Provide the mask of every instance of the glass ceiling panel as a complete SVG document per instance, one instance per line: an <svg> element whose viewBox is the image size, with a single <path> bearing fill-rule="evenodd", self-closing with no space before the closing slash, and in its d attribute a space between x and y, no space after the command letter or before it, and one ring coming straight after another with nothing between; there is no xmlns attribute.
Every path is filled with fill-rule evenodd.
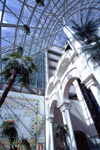
<svg viewBox="0 0 100 150"><path fill-rule="evenodd" d="M13 2L10 0L6 0L6 6L14 13L19 15L21 10L22 5L23 4L18 1L19 0L14 0L14 2Z"/></svg>
<svg viewBox="0 0 100 150"><path fill-rule="evenodd" d="M17 18L14 16L15 15L5 11L4 14L3 19L3 23L9 24L7 23L12 24L17 24Z"/></svg>
<svg viewBox="0 0 100 150"><path fill-rule="evenodd" d="M97 1L91 0L66 0L45 0L44 3L45 4L43 7L39 7L39 6L36 2L36 0L14 0L14 3L10 0L1 0L0 3L0 16L1 24L0 22L1 33L0 44L1 42L0 48L1 46L1 52L4 53L7 51L10 51L10 49L18 47L19 45L23 46L24 50L24 54L34 55L40 51L44 51L47 47L55 45L64 48L65 44L67 40L67 37L63 31L63 27L66 26L72 27L72 20L76 20L79 24L81 24L80 19L82 13L83 18L82 18L84 23L85 21L87 16L88 10L90 7L92 9L91 16L90 14L89 19L96 19L99 18L100 14L100 0L95 0ZM24 31L22 30L21 29L24 24L27 24L30 28L30 34L26 35ZM42 81L36 81L37 84L38 82L38 86L42 86L43 85ZM95 18L94 17L95 14Z"/></svg>
<svg viewBox="0 0 100 150"><path fill-rule="evenodd" d="M0 14L2 9L3 9L3 5L0 1ZM2 15L0 15L0 16L1 16Z"/></svg>
<svg viewBox="0 0 100 150"><path fill-rule="evenodd" d="M1 48L4 47L8 46L10 44L8 42L3 39L1 39Z"/></svg>
<svg viewBox="0 0 100 150"><path fill-rule="evenodd" d="M15 28L2 27L2 28L1 32L2 30L1 35L3 37L8 37L13 36L14 38L15 32Z"/></svg>

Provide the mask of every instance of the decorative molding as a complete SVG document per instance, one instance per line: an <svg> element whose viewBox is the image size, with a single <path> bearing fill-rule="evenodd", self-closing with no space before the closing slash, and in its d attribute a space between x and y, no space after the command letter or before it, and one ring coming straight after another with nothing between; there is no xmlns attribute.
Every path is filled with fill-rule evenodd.
<svg viewBox="0 0 100 150"><path fill-rule="evenodd" d="M52 123L53 123L54 117L54 115L50 115L48 118L48 120Z"/></svg>
<svg viewBox="0 0 100 150"><path fill-rule="evenodd" d="M60 108L61 112L65 111L65 109L69 109L70 103L70 101L68 100L64 101L63 101L59 104L58 108Z"/></svg>
<svg viewBox="0 0 100 150"><path fill-rule="evenodd" d="M47 96L45 96L45 101L49 101L49 97Z"/></svg>
<svg viewBox="0 0 100 150"><path fill-rule="evenodd" d="M88 89L92 86L94 86L98 85L98 84L94 76L92 75L94 74L90 74L83 82L82 80L82 84L85 84Z"/></svg>

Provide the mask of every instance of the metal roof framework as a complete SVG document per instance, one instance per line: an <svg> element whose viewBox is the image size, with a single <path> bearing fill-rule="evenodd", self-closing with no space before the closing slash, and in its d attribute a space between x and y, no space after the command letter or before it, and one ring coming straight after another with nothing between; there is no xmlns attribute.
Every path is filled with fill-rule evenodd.
<svg viewBox="0 0 100 150"><path fill-rule="evenodd" d="M0 0L0 17L1 21L0 26L0 59L2 56L2 54L6 53L6 52L16 48L16 47L21 46L20 45L24 47L24 52L32 56L35 52L36 53L40 51L43 51L50 46L55 45L59 46L63 48L66 42L67 38L63 31L63 26L67 25L71 27L71 20L76 18L79 22L79 18L80 10L86 10L90 8L94 10L95 18L96 17L98 17L100 12L100 0L95 0L97 1L89 0L87 3L87 0L81 1L83 0L45 0L44 2L45 6L41 7L37 4L35 0L15 0L14 3L10 0ZM29 25L31 32L29 35L26 35L24 31L21 30L21 27L25 24ZM84 12L84 16L85 18L85 14Z"/></svg>
<svg viewBox="0 0 100 150"><path fill-rule="evenodd" d="M11 0L0 0L0 51L0 60L3 56L3 55L11 51L16 49L17 47L22 46L24 50L24 55L37 56L36 54L39 52L43 52L51 46L58 46L62 48L63 49L68 39L63 30L63 27L66 26L72 27L72 20L75 20L80 24L81 13L83 21L85 21L89 9L91 9L91 16L89 16L89 19L93 19L95 20L100 17L100 0L83 0L45 0L44 2L44 6L40 7L39 6L36 2L36 0L14 0L14 2ZM26 35L24 31L20 28L25 24L27 24L30 28L30 34ZM0 69L2 72L2 66L0 63Z"/></svg>
<svg viewBox="0 0 100 150"><path fill-rule="evenodd" d="M87 11L90 7L93 10L90 19L96 19L100 17L100 0L49 0L45 0L44 2L45 6L41 7L39 7L35 0L13 0L15 1L9 0L0 0L0 59L2 58L4 54L15 49L19 46L23 46L24 52L24 54L29 54L27 55L33 56L39 52L45 52L45 50L51 46L58 46L62 48L64 48L65 44L67 41L67 37L63 31L63 27L66 26L72 27L71 20L75 19L78 23L80 19L80 12L83 11L83 20L85 20L87 12ZM29 25L31 32L29 35L26 35L24 31L21 30L21 27L25 24ZM17 85L16 87L16 91L20 93L22 86L20 89ZM11 106L7 106L5 102L8 111L8 109L13 113L15 113L11 111ZM35 92L39 94L39 89ZM30 88L27 91L32 91ZM23 104L19 103L19 104L23 106ZM24 107L28 108L29 107L25 106ZM35 111L33 107L32 109L34 111ZM1 114L0 117L2 117ZM40 97L39 98L41 101ZM26 92L26 88L25 91Z"/></svg>

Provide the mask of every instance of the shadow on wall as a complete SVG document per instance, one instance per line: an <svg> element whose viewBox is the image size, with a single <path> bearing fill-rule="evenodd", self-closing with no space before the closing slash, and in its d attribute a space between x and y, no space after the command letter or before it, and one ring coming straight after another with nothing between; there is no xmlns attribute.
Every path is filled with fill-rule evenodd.
<svg viewBox="0 0 100 150"><path fill-rule="evenodd" d="M63 125L63 121L61 111L60 113L60 109L56 109L55 107L54 112L54 117L55 115L54 119L54 123L53 121L54 125L55 123ZM55 149L60 146L60 139L55 136L54 137L54 145Z"/></svg>
<svg viewBox="0 0 100 150"><path fill-rule="evenodd" d="M74 115L71 113L70 114L71 119L73 130L75 131L76 130L80 131L79 130L84 132L86 135L91 136L89 129L89 125L88 127L87 124Z"/></svg>
<svg viewBox="0 0 100 150"><path fill-rule="evenodd" d="M79 130L75 131L74 131L76 142L78 150L90 150L87 138L84 132L82 131L77 131Z"/></svg>
<svg viewBox="0 0 100 150"><path fill-rule="evenodd" d="M72 100L71 103L70 108L70 112L72 124L74 130L80 130L81 129L83 131L89 136L97 135L97 132L92 120L91 121L91 117L90 116L86 117L85 118L84 112L82 111L86 111L87 114L87 109L85 106L84 110L83 110L82 109L81 104L80 106L80 101L78 101ZM86 124L89 123L90 123L90 125Z"/></svg>

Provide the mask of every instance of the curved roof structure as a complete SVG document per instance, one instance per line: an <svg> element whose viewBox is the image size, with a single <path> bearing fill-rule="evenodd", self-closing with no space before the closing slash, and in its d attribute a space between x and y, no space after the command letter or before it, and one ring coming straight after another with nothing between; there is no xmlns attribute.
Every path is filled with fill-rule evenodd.
<svg viewBox="0 0 100 150"><path fill-rule="evenodd" d="M30 55L32 55L37 52L42 51L43 51L48 47L52 45L56 45L62 47L64 47L65 43L66 43L67 37L63 31L63 26L67 25L71 27L71 20L75 18L78 22L80 17L80 12L83 11L83 18L85 18L87 11L89 8L93 9L91 16L94 20L94 14L96 18L100 16L100 1L98 0L95 1L91 0L83 0L85 1L79 0L45 0L44 2L44 6L40 7L36 2L35 0L13 0L15 1L7 0L0 0L0 17L1 21L0 25L1 29L0 36L0 48L1 52L0 53L2 58L2 54L21 45L22 46L24 47L24 52ZM30 34L26 35L24 31L20 28L25 24L27 24L30 28Z"/></svg>
<svg viewBox="0 0 100 150"><path fill-rule="evenodd" d="M13 0L15 1L9 0L0 0L0 21L1 19L0 26L0 60L4 54L10 51L14 50L20 46L22 46L24 50L24 55L37 56L36 54L39 52L43 52L49 47L54 46L58 46L62 48L64 48L66 42L68 38L67 37L63 30L63 27L68 26L72 29L73 23L71 22L75 19L78 24L81 24L81 19L84 25L85 21L86 22L87 18L94 21L98 18L98 24L100 21L99 16L100 18L100 0L83 0L51 0L44 0L44 6L39 6L39 4L35 1L37 0ZM30 34L26 35L26 33L22 30L22 26L26 24L29 26L30 30ZM40 84L35 88L39 87L45 89L45 80L42 84L40 79L38 84ZM44 55L42 55L40 59L36 59L38 65L41 61L39 60L44 58ZM43 73L44 71L45 65L44 64L42 71ZM35 85L35 81L33 78L33 82ZM0 67L0 70L2 70L2 67ZM42 81L43 80L44 80L44 75L43 77Z"/></svg>

